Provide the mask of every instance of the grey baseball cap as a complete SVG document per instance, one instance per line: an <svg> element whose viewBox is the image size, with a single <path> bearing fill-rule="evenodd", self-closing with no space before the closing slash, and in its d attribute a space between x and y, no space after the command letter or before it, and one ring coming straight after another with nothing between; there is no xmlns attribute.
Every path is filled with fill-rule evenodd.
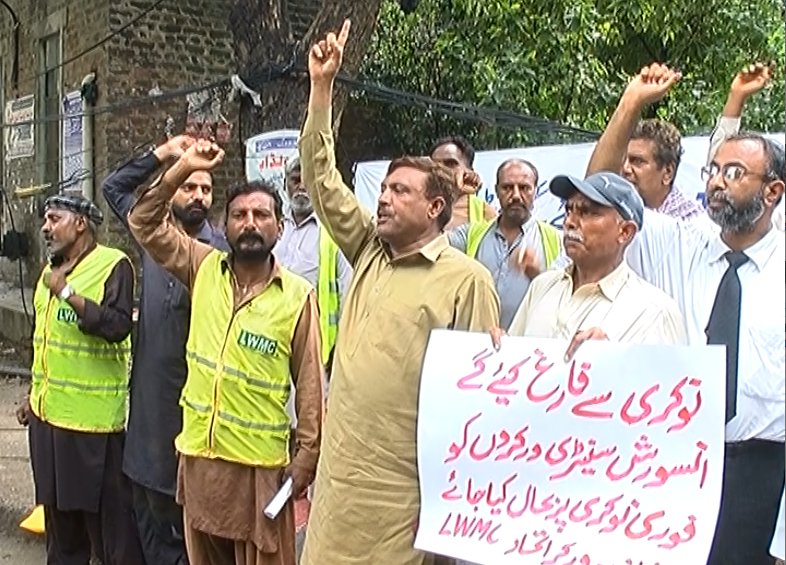
<svg viewBox="0 0 786 565"><path fill-rule="evenodd" d="M549 187L552 194L564 200L568 199L575 190L594 202L603 206L614 208L625 220L634 222L640 231L643 225L644 204L636 188L628 181L615 173L607 172L600 172L589 176L584 180L568 175L557 175L551 181Z"/></svg>

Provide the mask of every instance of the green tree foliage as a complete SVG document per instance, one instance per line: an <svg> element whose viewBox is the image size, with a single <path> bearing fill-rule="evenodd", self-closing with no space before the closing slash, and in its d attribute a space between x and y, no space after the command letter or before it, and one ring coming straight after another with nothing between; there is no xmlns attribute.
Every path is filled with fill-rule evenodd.
<svg viewBox="0 0 786 565"><path fill-rule="evenodd" d="M603 129L629 78L643 66L657 60L683 71L683 79L660 105L649 109L652 115L672 121L687 135L709 132L723 106L729 86L736 72L751 61L776 60L777 68L773 84L747 103L745 128L783 132L786 97L784 82L784 0L704 0L700 2L669 2L657 0L422 0L416 12L405 16L395 2L385 2L361 72L363 79L391 87L454 102L504 109L598 132ZM443 116L429 110L370 100L361 94L354 98L365 109L364 114L385 128L376 128L377 144L391 152L422 152L438 136L455 133L467 135L483 148L587 140L579 135L569 136L527 127L511 130L500 127L492 120L475 122Z"/></svg>

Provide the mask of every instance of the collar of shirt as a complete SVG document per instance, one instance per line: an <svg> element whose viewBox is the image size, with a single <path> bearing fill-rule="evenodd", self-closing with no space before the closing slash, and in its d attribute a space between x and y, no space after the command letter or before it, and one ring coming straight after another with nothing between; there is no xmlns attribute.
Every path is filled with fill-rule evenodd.
<svg viewBox="0 0 786 565"><path fill-rule="evenodd" d="M417 255L421 256L431 263L435 263L441 254L450 247L447 236L443 233L419 249L389 260L392 263L397 263ZM388 257L390 257L389 246L379 240Z"/></svg>
<svg viewBox="0 0 786 565"><path fill-rule="evenodd" d="M590 285L584 285L590 287L594 290L599 289L608 300L613 302L618 296L630 277L631 271L624 260L618 267L598 282ZM575 268L575 264L571 262L564 270L563 277L569 280L570 284L573 284L572 276ZM580 289L574 289L575 292Z"/></svg>
<svg viewBox="0 0 786 565"><path fill-rule="evenodd" d="M520 233L522 234L526 233L526 231L531 225L537 221L533 215L529 215L531 216L520 226ZM503 233L500 228L500 217L498 216L494 223L494 233L504 238L505 237Z"/></svg>
<svg viewBox="0 0 786 565"><path fill-rule="evenodd" d="M291 225L295 229L302 228L308 223L312 222L319 225L319 222L315 212L311 211L313 212L308 216L299 224L295 221L294 216L290 213L284 217L284 223Z"/></svg>
<svg viewBox="0 0 786 565"><path fill-rule="evenodd" d="M682 219L687 219L702 213L703 209L695 202L689 199L677 187L672 187L661 205L656 211L665 215Z"/></svg>
<svg viewBox="0 0 786 565"><path fill-rule="evenodd" d="M214 236L215 229L206 219L202 224L199 230L196 234L195 239L203 243L212 244Z"/></svg>
<svg viewBox="0 0 786 565"><path fill-rule="evenodd" d="M777 230L772 227L764 237L744 251L760 273L764 268L776 249L778 238L783 236ZM724 260L724 254L731 250L721 238L719 233L709 242L709 264Z"/></svg>
<svg viewBox="0 0 786 565"><path fill-rule="evenodd" d="M283 286L282 269L280 262L275 255L271 253L270 258L273 264L271 273L270 282L276 281L281 286ZM227 270L232 271L231 260L231 252L222 253L221 268L222 274L226 274Z"/></svg>

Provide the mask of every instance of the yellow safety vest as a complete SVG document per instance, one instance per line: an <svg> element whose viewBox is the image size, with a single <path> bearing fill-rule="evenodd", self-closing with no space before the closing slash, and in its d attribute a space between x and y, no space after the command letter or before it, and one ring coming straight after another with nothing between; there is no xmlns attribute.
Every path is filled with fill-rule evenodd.
<svg viewBox="0 0 786 565"><path fill-rule="evenodd" d="M326 365L336 340L340 305L340 298L337 266L339 249L325 229L321 226L320 231L317 299L319 310L320 331L322 339L322 346L321 357L323 365Z"/></svg>
<svg viewBox="0 0 786 565"><path fill-rule="evenodd" d="M192 313L186 351L188 373L180 403L183 410L182 430L175 442L178 451L189 456L221 459L251 466L280 467L289 464L290 419L286 407L290 392L290 364L292 340L297 323L311 288L306 280L282 268L280 281L274 281L259 295L235 310L231 273L224 262L228 254L213 250L198 269L192 292Z"/></svg>
<svg viewBox="0 0 786 565"><path fill-rule="evenodd" d="M468 221L470 224L481 223L481 224L485 222L485 201L481 198L475 195L469 195L468 200Z"/></svg>
<svg viewBox="0 0 786 565"><path fill-rule="evenodd" d="M81 331L76 314L69 303L53 296L45 281L52 269L46 265L38 282L34 295L35 324L33 341L34 349L30 402L32 410L38 418L54 426L70 430L100 433L121 431L126 421L130 351L130 334L121 343L112 343ZM68 277L68 283L78 295L98 304L103 300L106 281L119 261L128 258L123 252L99 245L80 261Z"/></svg>
<svg viewBox="0 0 786 565"><path fill-rule="evenodd" d="M560 238L558 230L546 222L538 220L537 224L542 241L546 268L549 268L559 254L559 242ZM466 254L470 257L475 258L481 242L486 233L496 224L497 219L482 223L476 223L468 225L467 240L467 247Z"/></svg>

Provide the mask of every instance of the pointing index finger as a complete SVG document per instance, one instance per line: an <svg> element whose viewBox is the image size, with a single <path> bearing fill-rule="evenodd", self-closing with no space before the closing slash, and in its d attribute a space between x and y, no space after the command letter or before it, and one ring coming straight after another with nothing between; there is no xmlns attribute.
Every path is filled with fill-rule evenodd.
<svg viewBox="0 0 786 565"><path fill-rule="evenodd" d="M341 30L337 39L338 45L343 48L347 41L351 25L350 19L346 19L343 23Z"/></svg>

